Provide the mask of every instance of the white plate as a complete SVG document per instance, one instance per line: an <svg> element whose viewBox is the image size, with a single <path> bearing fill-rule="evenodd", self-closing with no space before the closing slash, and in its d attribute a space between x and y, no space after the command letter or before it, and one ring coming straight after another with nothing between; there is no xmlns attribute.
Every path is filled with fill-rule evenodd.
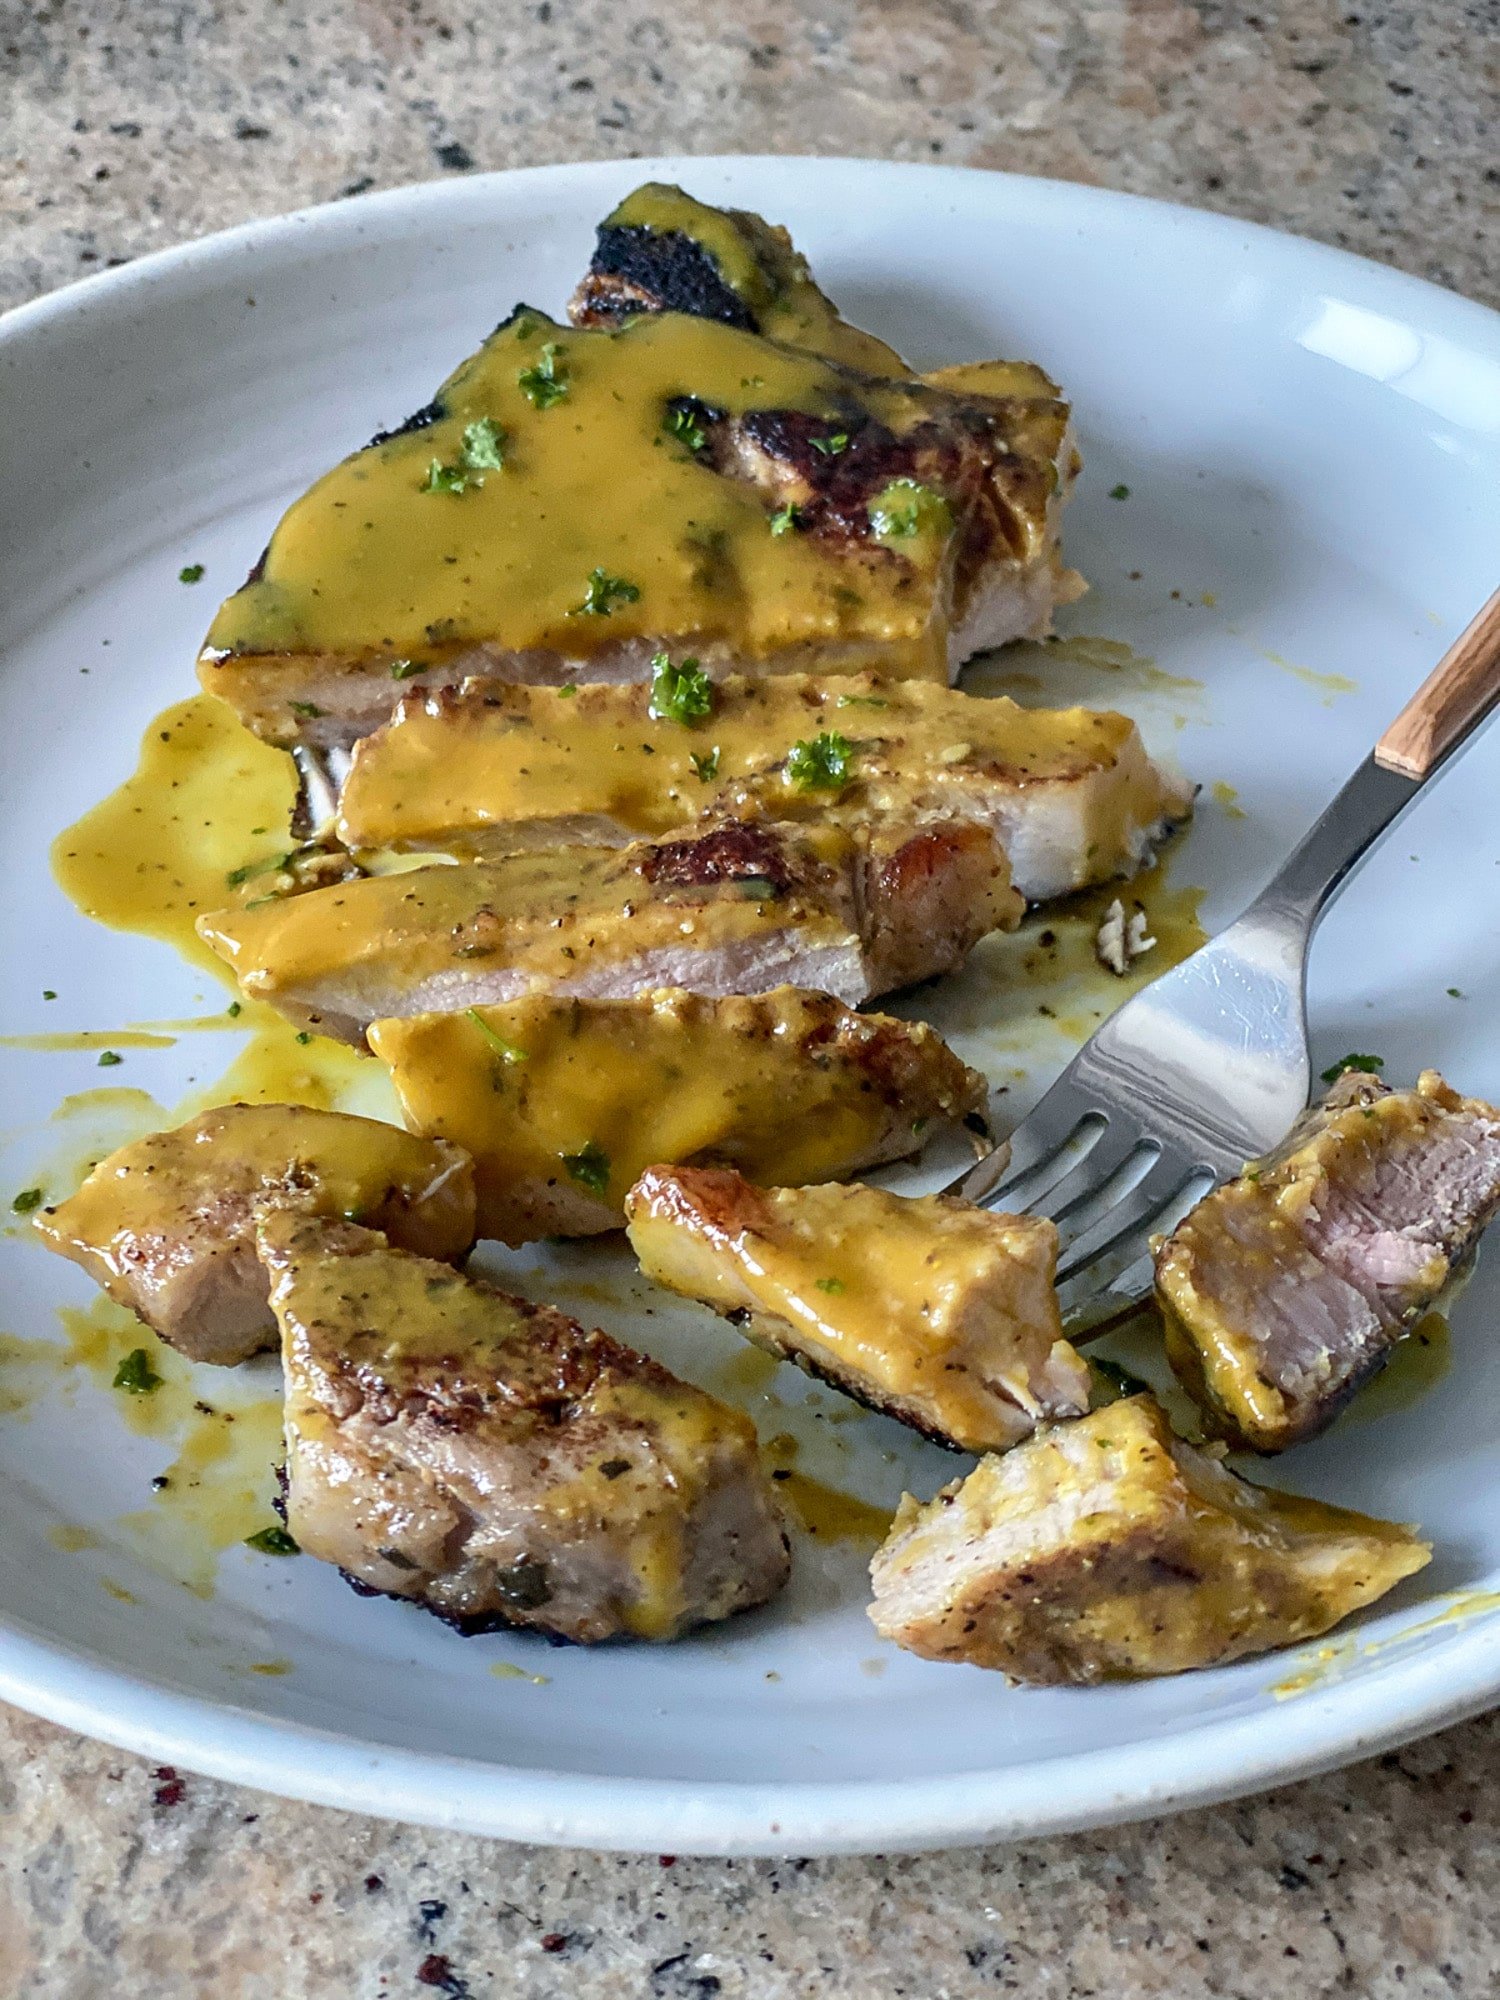
<svg viewBox="0 0 1500 2000"><path fill-rule="evenodd" d="M85 924L48 879L45 841L127 773L147 720L191 687L191 659L212 602L247 569L284 501L348 448L409 410L519 297L558 311L590 251L595 220L648 172L785 221L847 313L927 364L1005 351L1041 358L1073 395L1088 464L1066 542L1095 587L1064 627L1126 641L1199 689L1072 666L1054 685L1139 712L1154 741L1201 781L1235 787L1244 819L1206 797L1174 877L1207 885L1211 925L1239 904L1289 845L1496 580L1500 321L1473 304L1336 252L1232 222L1093 190L960 171L825 160L700 160L552 168L397 191L241 230L95 278L13 314L0 328L0 759L7 880L0 1028L17 1034L194 1014L226 998L162 947ZM161 1759L331 1804L528 1839L664 1851L772 1852L910 1848L1093 1824L1242 1791L1352 1758L1478 1709L1500 1691L1500 1619L1471 1614L1500 1571L1500 1294L1485 1269L1454 1312L1452 1374L1414 1407L1343 1428L1274 1471L1300 1488L1424 1525L1437 1544L1432 1567L1368 1619L1297 1698L1277 1698L1285 1658L1123 1689L1011 1691L998 1676L919 1663L879 1645L866 1621L860 1552L800 1546L797 1581L778 1606L666 1650L552 1651L529 1639L462 1640L411 1609L354 1598L328 1569L230 1552L211 1601L184 1590L119 1522L170 1449L126 1434L115 1397L86 1383L0 1419L0 1696ZM1434 1062L1468 1090L1500 1097L1493 1005L1500 869L1494 809L1500 736L1491 736L1444 779L1342 901L1319 942L1311 982L1316 1054L1376 1047L1398 1077ZM81 1128L48 1124L62 1094L118 1080L170 1104L229 1060L233 1040L190 1035L100 1079L94 1054L5 1050L8 1200ZM952 1464L879 1420L831 1424L838 1400L783 1369L760 1422L805 1432L839 1484L888 1501L906 1477L929 1493ZM45 1340L59 1303L86 1304L88 1284L10 1231L1 1245L5 1326ZM688 1312L647 1318L619 1303L599 1315L701 1378L716 1381L735 1338ZM932 1003L965 1051L1013 1078L1017 1033L984 1036L985 983L976 975ZM597 1248L530 1269L536 1284L620 1287L618 1258ZM1044 1028L1017 1103L1066 1057L1064 1037ZM100 1546L61 1553L58 1523L91 1524ZM197 591L175 581L190 561L209 566ZM549 1679L496 1679L499 1658Z"/></svg>

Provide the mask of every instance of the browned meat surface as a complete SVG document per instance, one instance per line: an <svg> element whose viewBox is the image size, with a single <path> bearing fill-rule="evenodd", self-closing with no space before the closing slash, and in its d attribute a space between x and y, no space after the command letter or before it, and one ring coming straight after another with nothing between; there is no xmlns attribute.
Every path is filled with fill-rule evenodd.
<svg viewBox="0 0 1500 2000"><path fill-rule="evenodd" d="M466 1631L522 1626L583 1643L622 1637L663 1640L766 1600L786 1581L789 1557L749 1419L603 1334L439 1264L395 1250L369 1230L278 1214L261 1223L260 1244L282 1337L286 1398L288 1528L303 1549L338 1566L364 1589L413 1601Z"/></svg>
<svg viewBox="0 0 1500 2000"><path fill-rule="evenodd" d="M728 822L683 837L616 848L577 847L521 853L494 862L430 867L222 912L200 919L200 932L233 969L246 993L269 1001L298 1022L357 1041L372 1021L507 1002L531 993L610 999L670 987L711 995L758 994L786 984L826 991L850 1004L956 967L981 936L1018 921L1022 908L992 828L973 823L939 822L869 828Z"/></svg>
<svg viewBox="0 0 1500 2000"><path fill-rule="evenodd" d="M1438 1297L1500 1205L1500 1111L1452 1091L1435 1072L1425 1072L1414 1090L1391 1091L1371 1076L1347 1072L1280 1151L1208 1197L1179 1225L1158 1258L1157 1280L1173 1367L1224 1436L1269 1453L1316 1434L1381 1366L1412 1321Z"/></svg>
<svg viewBox="0 0 1500 2000"><path fill-rule="evenodd" d="M133 1311L171 1345L196 1360L230 1365L276 1342L276 1328L255 1243L256 1217L272 1206L323 1216L357 1216L401 1247L434 1258L461 1261L475 1242L475 1183L469 1155L446 1140L416 1137L382 1122L295 1105L227 1105L120 1149L96 1166L75 1195L34 1218L47 1247L81 1265L114 1300Z"/></svg>
<svg viewBox="0 0 1500 2000"><path fill-rule="evenodd" d="M1425 1565L1431 1549L1409 1528L1245 1482L1209 1455L1175 1437L1155 1400L1138 1394L1073 1422L1048 1427L1003 1456L991 1456L924 1506L907 1496L873 1565L873 1621L883 1636L924 1657L994 1668L1032 1686L1083 1685L1214 1666L1320 1635Z"/></svg>

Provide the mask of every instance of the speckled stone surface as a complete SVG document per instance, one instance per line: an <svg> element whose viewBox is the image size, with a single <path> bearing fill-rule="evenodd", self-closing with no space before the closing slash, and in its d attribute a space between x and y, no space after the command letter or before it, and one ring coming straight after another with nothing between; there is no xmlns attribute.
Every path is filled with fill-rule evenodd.
<svg viewBox="0 0 1500 2000"><path fill-rule="evenodd" d="M842 0L579 4L405 5L392 0L89 5L0 0L0 305L243 218L439 173L616 153L797 149L927 158L1060 175L1214 206L1338 243L1488 299L1498 298L1494 86L1500 27L1493 5L1120 0ZM1169 1822L1018 1847L914 1858L732 1863L554 1853L382 1825L167 1772L0 1709L0 2000L383 2000L383 1996L620 1996L622 2000L821 2000L821 1996L1173 1996L1490 1996L1500 1990L1500 1716L1348 1772Z"/></svg>

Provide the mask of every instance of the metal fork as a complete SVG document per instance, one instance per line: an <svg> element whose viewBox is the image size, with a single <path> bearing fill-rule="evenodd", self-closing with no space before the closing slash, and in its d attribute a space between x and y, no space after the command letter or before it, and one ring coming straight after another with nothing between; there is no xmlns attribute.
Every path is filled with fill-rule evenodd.
<svg viewBox="0 0 1500 2000"><path fill-rule="evenodd" d="M1497 590L1264 890L1232 925L1125 1004L1098 1029L1011 1137L1011 1143L954 1181L946 1191L985 1206L1050 1216L1060 1228L1059 1294L1070 1334L1095 1333L1138 1305L1151 1287L1153 1236L1169 1231L1201 1196L1283 1141L1308 1103L1310 1080L1305 1001L1306 952L1319 919L1362 861L1491 711L1500 695L1500 595Z"/></svg>

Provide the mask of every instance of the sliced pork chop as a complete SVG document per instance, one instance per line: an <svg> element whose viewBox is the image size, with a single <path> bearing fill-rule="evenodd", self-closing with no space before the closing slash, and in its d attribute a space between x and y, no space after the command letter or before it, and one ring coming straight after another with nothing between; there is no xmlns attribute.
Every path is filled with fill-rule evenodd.
<svg viewBox="0 0 1500 2000"><path fill-rule="evenodd" d="M263 1220L259 1237L281 1333L286 1388L287 1526L303 1550L337 1565L364 1589L413 1601L467 1631L523 1626L582 1643L621 1637L663 1640L764 1601L785 1583L789 1555L749 1419L601 1333L437 1263L393 1249L373 1231L278 1213Z"/></svg>
<svg viewBox="0 0 1500 2000"><path fill-rule="evenodd" d="M893 348L846 322L812 279L806 259L797 252L787 231L748 211L712 207L670 184L646 183L629 194L599 226L591 266L569 302L569 317L576 326L614 328L640 313L675 312L719 321L825 356L875 376L905 377L912 372Z"/></svg>
<svg viewBox="0 0 1500 2000"><path fill-rule="evenodd" d="M1004 1456L991 1456L924 1506L905 1497L890 1536L874 1558L872 1619L881 1635L926 1658L993 1668L1032 1686L1084 1685L1199 1669L1317 1637L1427 1564L1431 1548L1407 1527L1247 1483L1210 1456L1175 1437L1154 1398L1138 1394L1074 1422L1048 1427Z"/></svg>
<svg viewBox="0 0 1500 2000"><path fill-rule="evenodd" d="M692 652L712 674L877 669L895 676L947 681L976 649L1048 630L1053 606L1081 588L1058 554L1061 511L1077 467L1066 405L1042 371L1008 363L974 368L959 383L875 377L726 324L679 314L641 315L618 331L569 330L524 307L496 331L420 413L328 472L284 515L249 580L220 608L199 657L200 680L268 741L336 750L384 722L407 687L452 685L471 675L550 684L645 679L658 651Z"/></svg>
<svg viewBox="0 0 1500 2000"><path fill-rule="evenodd" d="M988 1083L964 1065L931 1028L876 1014L856 1014L829 995L782 987L762 996L707 997L677 990L600 1001L538 995L462 1013L377 1021L368 1032L371 1048L387 1064L410 1129L459 1143L474 1157L481 1233L516 1245L543 1236L591 1234L621 1227L624 1194L649 1164L665 1161L732 1163L753 1177L795 1183L836 1178L913 1153L944 1123L960 1120L983 1137Z"/></svg>
<svg viewBox="0 0 1500 2000"><path fill-rule="evenodd" d="M861 1186L755 1187L740 1174L724 1169L653 1167L626 1197L629 1238L646 1275L668 1288L711 1305L771 1351L944 1444L966 1451L1002 1449L1029 1435L1039 1421L1079 1415L1089 1407L1088 1366L1063 1338L1054 1284L1057 1229L1043 1218L1000 1215L940 1197L910 1198Z"/></svg>
<svg viewBox="0 0 1500 2000"><path fill-rule="evenodd" d="M1318 1433L1385 1361L1408 1326L1437 1299L1500 1205L1500 1110L1457 1094L1434 1072L1425 1072L1414 1090L1391 1091L1372 1076L1349 1071L1279 1152L1200 1202L1173 1234L1157 1259L1157 1290L1166 1321L1168 1355L1185 1385L1224 1436L1262 1452L1275 1452Z"/></svg>
<svg viewBox="0 0 1500 2000"><path fill-rule="evenodd" d="M765 992L788 983L825 991L851 1004L957 966L982 935L1017 922L1023 906L1010 887L1005 857L988 828L955 822L863 829L728 822L675 839L612 850L580 846L376 877L204 916L198 931L233 969L245 993L268 1001L298 1023L358 1042L372 1021L504 1002L532 993L609 999L673 986L712 995Z"/></svg>
<svg viewBox="0 0 1500 2000"><path fill-rule="evenodd" d="M34 1216L34 1224L49 1248L81 1265L112 1299L131 1310L172 1346L195 1360L231 1365L276 1342L276 1326L255 1244L256 1218L269 1207L289 1207L314 1215L357 1218L384 1232L394 1244L431 1258L460 1262L475 1243L475 1182L469 1155L441 1138L416 1137L383 1122L295 1105L220 1106L175 1129L152 1134L103 1159L71 1198Z"/></svg>
<svg viewBox="0 0 1500 2000"><path fill-rule="evenodd" d="M1132 721L1115 713L1022 709L1007 698L983 699L928 684L857 676L732 676L713 686L688 663L664 662L652 683L562 690L484 681L403 700L390 724L359 742L339 802L339 837L348 847L438 850L464 856L495 855L563 841L618 843L661 835L696 817L733 813L858 823L894 816L955 816L991 825L1007 852L1017 893L1034 902L1136 871L1165 832L1191 810L1190 793L1152 764ZM808 772L808 750L819 743L836 745L836 768Z"/></svg>

